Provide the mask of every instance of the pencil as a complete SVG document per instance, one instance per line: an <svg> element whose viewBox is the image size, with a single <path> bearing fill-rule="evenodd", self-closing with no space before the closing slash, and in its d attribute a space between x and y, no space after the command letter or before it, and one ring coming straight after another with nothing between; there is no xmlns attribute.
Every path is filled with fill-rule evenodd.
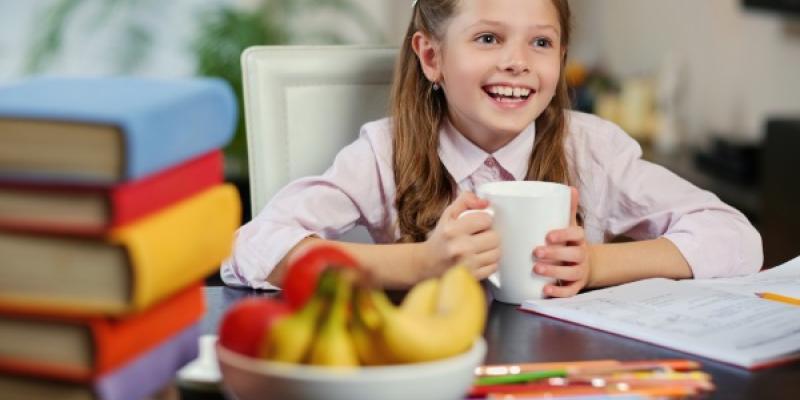
<svg viewBox="0 0 800 400"><path fill-rule="evenodd" d="M639 387L674 386L682 386L704 391L709 391L714 389L711 375L701 371L691 372L645 372L590 376L551 377L546 379L528 380L514 380L518 375L490 377L484 377L485 382L473 385L470 395L479 397L492 393L514 393L529 392L534 390L549 389L560 387L584 387L589 386L597 388L608 387L617 387L621 386L633 388Z"/></svg>
<svg viewBox="0 0 800 400"><path fill-rule="evenodd" d="M795 298L774 293L766 292L761 293L756 293L757 296L763 299L798 306L800 306L800 299Z"/></svg>
<svg viewBox="0 0 800 400"><path fill-rule="evenodd" d="M475 376L487 376L510 375L528 372L561 370L565 370L570 374L606 373L639 370L668 369L675 371L688 371L698 369L701 365L695 361L684 359L647 360L639 361L622 361L606 359L602 360L577 361L557 362L533 363L504 364L480 366L475 369Z"/></svg>
<svg viewBox="0 0 800 400"><path fill-rule="evenodd" d="M593 395L613 395L617 394L640 395L651 397L678 397L695 396L699 394L698 390L694 388L682 386L659 386L634 388L623 390L612 388L598 388L589 386L575 387L560 387L532 388L528 391L514 392L505 392L501 390L494 392L486 393L487 399L506 399L504 400L531 398L554 398Z"/></svg>
<svg viewBox="0 0 800 400"><path fill-rule="evenodd" d="M551 370L549 371L541 371L525 372L517 374L489 376L478 377L474 383L475 386L495 385L504 384L522 383L557 377L566 377L568 373L564 370Z"/></svg>
<svg viewBox="0 0 800 400"><path fill-rule="evenodd" d="M526 372L543 371L567 369L574 367L602 367L617 366L622 363L618 360L605 359L601 360L576 361L568 362L554 362L532 363L504 364L477 366L475 370L475 375L480 376L489 376L515 374Z"/></svg>

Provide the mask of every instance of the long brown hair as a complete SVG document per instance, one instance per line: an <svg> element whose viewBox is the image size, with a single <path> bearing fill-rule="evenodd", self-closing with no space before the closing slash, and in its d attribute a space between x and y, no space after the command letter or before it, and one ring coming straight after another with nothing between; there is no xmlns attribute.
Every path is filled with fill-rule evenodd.
<svg viewBox="0 0 800 400"><path fill-rule="evenodd" d="M391 109L393 136L393 165L397 192L395 203L400 231L399 242L415 242L424 241L437 222L444 209L454 198L458 187L438 157L438 139L440 126L447 112L447 104L442 91L434 91L423 73L419 60L412 47L412 37L418 30L438 41L443 41L447 23L456 11L459 0L418 0L401 49L395 71L391 100ZM553 99L536 121L536 136L534 149L530 157L526 180L535 180L567 183L571 182L564 146L567 124L565 111L569 108L569 100L564 71L571 26L568 0L552 0L558 12L561 26L561 47L565 52L562 62L559 82Z"/></svg>

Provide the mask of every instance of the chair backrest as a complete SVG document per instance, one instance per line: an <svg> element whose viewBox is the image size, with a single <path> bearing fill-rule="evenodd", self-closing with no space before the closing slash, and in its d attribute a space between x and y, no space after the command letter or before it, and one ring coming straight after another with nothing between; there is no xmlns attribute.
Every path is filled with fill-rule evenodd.
<svg viewBox="0 0 800 400"><path fill-rule="evenodd" d="M252 210L254 215L263 208L273 195L290 181L300 177L319 174L329 167L338 151L356 138L363 123L386 116L391 81L397 50L393 48L356 46L258 46L247 49L242 55L245 118L249 159L249 170Z"/></svg>

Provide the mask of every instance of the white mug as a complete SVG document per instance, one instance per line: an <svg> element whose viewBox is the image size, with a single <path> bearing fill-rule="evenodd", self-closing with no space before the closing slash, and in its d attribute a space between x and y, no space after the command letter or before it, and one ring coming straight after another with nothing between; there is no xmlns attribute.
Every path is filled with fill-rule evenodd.
<svg viewBox="0 0 800 400"><path fill-rule="evenodd" d="M493 216L492 228L500 235L501 253L498 271L489 277L490 287L494 296L498 301L514 304L519 304L528 299L544 298L543 287L554 279L536 274L532 268L537 259L532 255L535 248L545 244L545 237L550 231L568 227L570 219L570 207L571 195L570 188L563 184L535 181L504 181L484 184L477 189L477 196L489 200L490 204L486 210L472 210L470 211L487 212Z"/></svg>

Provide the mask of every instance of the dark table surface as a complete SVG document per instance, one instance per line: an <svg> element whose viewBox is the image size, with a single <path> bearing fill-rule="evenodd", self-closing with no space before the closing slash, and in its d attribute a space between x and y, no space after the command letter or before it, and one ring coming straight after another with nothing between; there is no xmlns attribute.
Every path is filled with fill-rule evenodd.
<svg viewBox="0 0 800 400"><path fill-rule="evenodd" d="M495 302L491 306L484 336L488 342L487 364L522 362L540 362L603 359L634 360L676 358L692 359L701 362L703 370L713 375L713 380L717 388L709 397L715 399L800 399L800 362L752 372L688 354L656 346L562 321L521 311L515 306ZM274 296L274 293L230 288L218 286L210 287L205 288L208 310L203 322L203 333L216 333L221 316L228 307L239 299L250 296ZM221 398L218 394L183 392L183 399L206 399Z"/></svg>

